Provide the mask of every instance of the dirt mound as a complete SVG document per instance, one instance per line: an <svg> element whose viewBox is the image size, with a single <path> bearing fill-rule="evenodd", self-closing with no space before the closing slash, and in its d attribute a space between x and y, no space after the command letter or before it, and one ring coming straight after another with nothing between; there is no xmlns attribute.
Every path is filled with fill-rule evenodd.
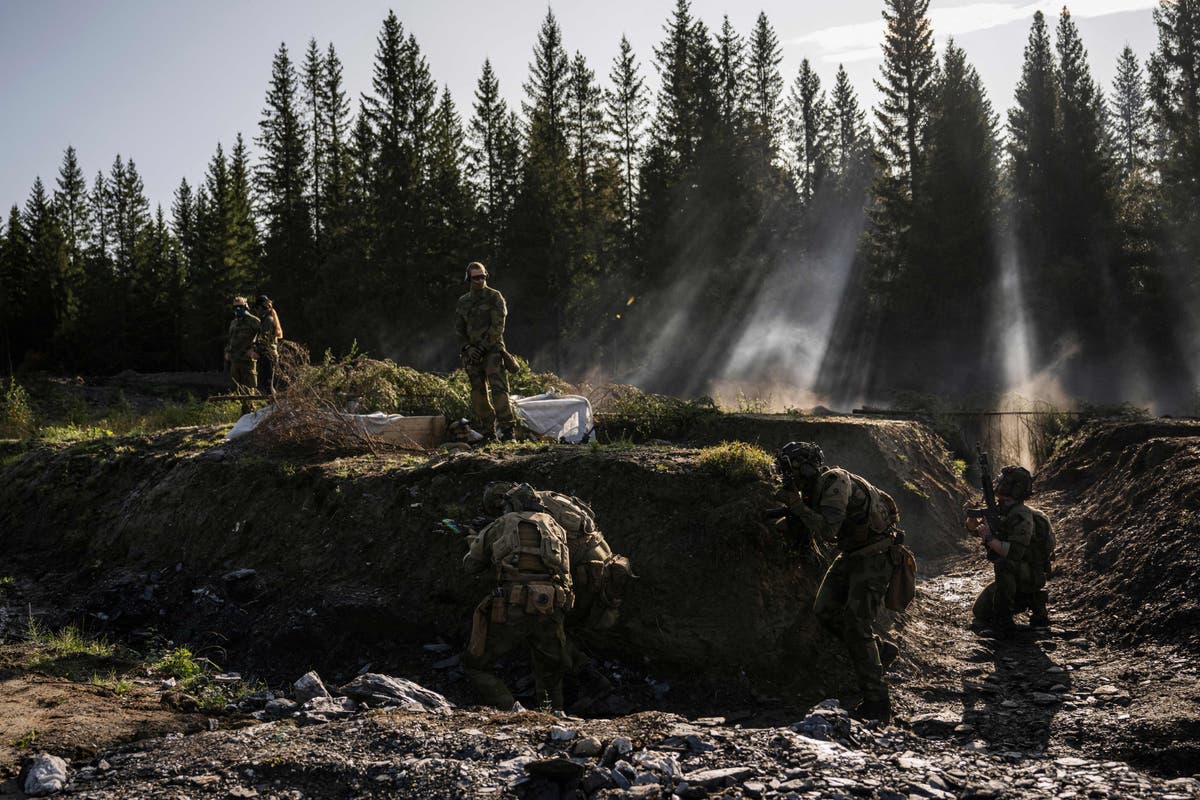
<svg viewBox="0 0 1200 800"><path fill-rule="evenodd" d="M1057 567L1068 587L1058 597L1076 604L1091 620L1097 632L1108 632L1132 641L1151 640L1174 643L1195 650L1200 649L1200 465L1200 422L1160 420L1135 423L1098 423L1087 428L1051 459L1038 476L1038 489L1048 494L1034 500L1054 509L1058 543Z"/></svg>
<svg viewBox="0 0 1200 800"><path fill-rule="evenodd" d="M420 644L441 639L456 646L466 638L470 609L488 589L486 578L467 580L460 571L465 542L437 525L442 518L468 519L476 513L482 487L491 480L516 479L587 498L615 549L633 558L639 576L619 627L590 646L660 674L688 680L703 663L706 676L778 677L786 654L788 677L801 681L832 656L803 610L809 608L824 564L812 556L803 557L757 522L761 511L773 505L769 483L737 482L702 467L696 449L670 447L608 448L545 446L443 456L433 459L363 457L306 463L255 452L251 446L213 446L219 431L201 428L136 439L100 440L63 450L37 449L0 470L0 548L18 555L12 569L45 575L43 605L96 614L123 636L155 628L183 642L211 646L219 660L287 676L312 666L337 673L372 661L419 673L429 664ZM931 537L937 519L928 513L916 546L952 547L954 532ZM908 480L927 494L944 490L914 471L880 480L886 488ZM873 424L860 427L861 449L896 445ZM850 432L839 429L823 439L833 459L856 467L831 444ZM962 502L956 497L939 509L946 516ZM903 449L877 459L903 458Z"/></svg>

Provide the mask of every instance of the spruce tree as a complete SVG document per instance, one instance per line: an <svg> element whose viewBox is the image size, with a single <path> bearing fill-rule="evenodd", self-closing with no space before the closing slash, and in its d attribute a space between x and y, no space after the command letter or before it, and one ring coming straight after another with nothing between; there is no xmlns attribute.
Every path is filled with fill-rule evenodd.
<svg viewBox="0 0 1200 800"><path fill-rule="evenodd" d="M312 202L315 195L311 194L313 155L309 150L310 132L301 115L302 102L307 104L311 98L300 99L298 77L285 46L281 45L273 60L271 78L256 140L261 156L253 176L258 191L260 212L264 222L263 267L281 311L285 309L292 314L292 329L303 333L303 302L315 278ZM313 73L305 76L306 91L310 80L318 96L312 99L314 109L320 108L319 63L315 42L310 42L309 55L318 59ZM230 172L235 172L238 155L236 148ZM240 213L235 208L232 214L240 227Z"/></svg>
<svg viewBox="0 0 1200 800"><path fill-rule="evenodd" d="M304 115L303 124L308 134L307 152L308 202L311 214L315 250L320 253L323 249L327 216L325 176L326 168L326 134L328 127L326 116L329 104L326 98L326 63L314 37L309 40L305 56L302 81L302 91ZM275 92L277 80L273 69L271 92Z"/></svg>
<svg viewBox="0 0 1200 800"><path fill-rule="evenodd" d="M1146 84L1142 68L1132 48L1127 44L1117 60L1117 67L1114 81L1110 115L1115 127L1114 136L1118 167L1121 181L1126 180L1133 171L1144 165L1149 138Z"/></svg>
<svg viewBox="0 0 1200 800"><path fill-rule="evenodd" d="M350 103L343 84L343 66L334 48L330 43L322 63L322 82L321 99L323 103L321 118L324 125L321 149L324 158L321 168L325 190L326 232L330 247L340 246L349 218L349 188L353 161L349 141L351 125Z"/></svg>
<svg viewBox="0 0 1200 800"><path fill-rule="evenodd" d="M53 357L51 350L56 326L55 282L65 256L62 236L54 215L50 197L39 175L36 179L25 205L22 223L28 238L28 268L25 292L27 346L47 359Z"/></svg>
<svg viewBox="0 0 1200 800"><path fill-rule="evenodd" d="M827 114L825 93L821 89L819 76L812 69L809 60L804 58L792 87L790 99L791 139L796 167L797 185L802 203L807 204L811 203L822 177L828 168L830 143L826 139L825 123Z"/></svg>
<svg viewBox="0 0 1200 800"><path fill-rule="evenodd" d="M30 322L33 309L29 299L33 289L30 262L30 244L23 217L17 204L12 204L9 214L4 236L0 243L0 262L3 266L0 283L0 333L3 339L4 372L11 378L15 367L21 363L27 351L37 343L39 337Z"/></svg>
<svg viewBox="0 0 1200 800"><path fill-rule="evenodd" d="M607 108L609 129L613 138L613 150L619 159L622 176L621 206L627 246L631 246L635 220L637 188L636 163L639 157L644 124L647 117L648 101L636 57L627 38L622 36L618 55L614 60L609 77L612 87L607 94Z"/></svg>
<svg viewBox="0 0 1200 800"><path fill-rule="evenodd" d="M486 250L480 258L493 260L500 249L501 241L515 197L519 166L519 135L511 119L507 105L500 92L499 82L489 61L485 59L475 93L474 112L469 126L466 169L479 203L480 238Z"/></svg>
<svg viewBox="0 0 1200 800"><path fill-rule="evenodd" d="M748 72L745 40L737 33L727 15L723 19L721 30L717 37L717 101L719 118L724 128L735 135L740 134L747 120L747 104Z"/></svg>
<svg viewBox="0 0 1200 800"><path fill-rule="evenodd" d="M1059 181L1056 125L1058 98L1057 72L1044 16L1039 10L1034 17L1025 51L1021 78L1016 90L1015 103L1008 115L1008 149L1011 162L1012 189L1018 235L1031 261L1038 262L1052 251L1051 221L1056 211L1056 185Z"/></svg>
<svg viewBox="0 0 1200 800"><path fill-rule="evenodd" d="M78 162L75 149L69 145L60 168L53 202L66 253L66 271L58 277L59 285L55 292L58 308L56 313L60 321L59 335L74 335L72 329L78 319L80 298L86 278L85 251L91 228L91 223L87 184Z"/></svg>
<svg viewBox="0 0 1200 800"><path fill-rule="evenodd" d="M573 191L578 225L587 225L589 216L593 213L592 182L593 176L602 159L604 152L604 114L602 105L603 93L583 55L577 51L571 63L568 79L567 107L566 113L568 148L571 156L573 176Z"/></svg>
<svg viewBox="0 0 1200 800"><path fill-rule="evenodd" d="M777 157L782 129L782 99L784 83L779 67L782 60L782 52L776 35L765 14L760 11L751 35L747 62L749 113L760 158L771 161Z"/></svg>
<svg viewBox="0 0 1200 800"><path fill-rule="evenodd" d="M825 139L830 161L830 168L834 174L839 195L845 198L858 194L869 178L871 146L870 132L866 122L865 112L860 108L857 95L843 66L839 65L833 89L829 97Z"/></svg>

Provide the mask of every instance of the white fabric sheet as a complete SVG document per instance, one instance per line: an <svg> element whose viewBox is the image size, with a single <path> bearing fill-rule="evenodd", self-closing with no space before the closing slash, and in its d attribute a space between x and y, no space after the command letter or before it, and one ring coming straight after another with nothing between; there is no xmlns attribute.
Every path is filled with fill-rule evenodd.
<svg viewBox="0 0 1200 800"><path fill-rule="evenodd" d="M572 443L588 441L593 431L593 413L591 405L587 398L581 396L547 393L513 401L516 413L524 425L536 434Z"/></svg>

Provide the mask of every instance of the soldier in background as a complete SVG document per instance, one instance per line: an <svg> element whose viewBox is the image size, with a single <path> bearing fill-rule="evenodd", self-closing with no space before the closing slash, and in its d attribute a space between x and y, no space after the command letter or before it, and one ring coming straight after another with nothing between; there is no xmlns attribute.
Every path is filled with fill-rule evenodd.
<svg viewBox="0 0 1200 800"><path fill-rule="evenodd" d="M239 395L252 395L257 393L256 359L255 342L260 330L261 324L259 318L250 313L246 298L238 296L233 299L233 319L230 324L224 355L225 362L229 365L235 393ZM254 410L250 399L243 399L241 403L241 414L249 413Z"/></svg>
<svg viewBox="0 0 1200 800"><path fill-rule="evenodd" d="M573 600L567 534L547 513L537 512L506 513L474 535L463 563L468 575L494 569L498 585L475 609L470 642L461 662L482 703L503 709L521 710L511 691L493 671L497 660L521 647L529 648L534 674L536 707L563 708L562 678L569 664L563 622Z"/></svg>
<svg viewBox="0 0 1200 800"><path fill-rule="evenodd" d="M473 262L468 266L465 278L470 283L470 291L458 299L455 314L455 325L460 344L460 356L470 384L472 407L486 439L495 439L498 423L500 440L510 440L514 434L514 415L510 401L507 375L505 369L505 353L504 333L507 313L505 301L501 293L487 285L488 272L481 262Z"/></svg>
<svg viewBox="0 0 1200 800"><path fill-rule="evenodd" d="M1014 632L1013 613L1030 610L1030 625L1036 628L1049 626L1047 580L1050 572L1055 540L1049 519L1041 512L1023 503L1032 494L1033 476L1024 466L1005 466L994 483L994 492L1001 516L995 531L985 518L967 518L967 529L977 535L988 550L994 566L994 580L979 595L973 607L973 627L978 629L991 628L1001 637Z"/></svg>
<svg viewBox="0 0 1200 800"><path fill-rule="evenodd" d="M777 461L786 481L779 497L808 535L835 543L837 554L824 575L812 611L825 629L845 644L863 699L851 712L856 718L889 723L891 716L889 688L884 680L885 667L897 656L897 647L875 635L873 625L882 605L894 570L890 550L896 539L894 532L900 515L893 499L861 477L839 468L825 466L822 448L811 442L790 442L782 448Z"/></svg>
<svg viewBox="0 0 1200 800"><path fill-rule="evenodd" d="M260 329L254 345L258 356L258 385L260 394L273 395L276 390L275 378L278 364L278 342L284 337L279 318L272 302L266 294L260 294L252 311L260 320Z"/></svg>

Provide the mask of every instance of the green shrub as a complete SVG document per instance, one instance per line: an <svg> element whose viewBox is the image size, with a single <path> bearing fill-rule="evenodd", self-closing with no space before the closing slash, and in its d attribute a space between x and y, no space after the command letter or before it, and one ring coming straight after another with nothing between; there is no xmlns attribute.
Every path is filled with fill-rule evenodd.
<svg viewBox="0 0 1200 800"><path fill-rule="evenodd" d="M703 468L734 483L739 483L769 479L773 463L773 457L761 447L738 441L732 441L705 448L700 452L699 461Z"/></svg>
<svg viewBox="0 0 1200 800"><path fill-rule="evenodd" d="M722 413L711 398L704 397L689 401L665 395L646 393L634 386L615 386L599 406L598 411L607 417L605 426L627 435L631 434L640 439L654 438L677 439L686 436L688 432L698 421Z"/></svg>
<svg viewBox="0 0 1200 800"><path fill-rule="evenodd" d="M36 428L36 418L27 392L23 386L10 378L0 397L0 437L15 438L25 438L33 434Z"/></svg>
<svg viewBox="0 0 1200 800"><path fill-rule="evenodd" d="M175 678L179 680L186 681L200 676L203 670L201 663L195 658L188 648L175 648L164 653L162 657L151 665L152 670Z"/></svg>

